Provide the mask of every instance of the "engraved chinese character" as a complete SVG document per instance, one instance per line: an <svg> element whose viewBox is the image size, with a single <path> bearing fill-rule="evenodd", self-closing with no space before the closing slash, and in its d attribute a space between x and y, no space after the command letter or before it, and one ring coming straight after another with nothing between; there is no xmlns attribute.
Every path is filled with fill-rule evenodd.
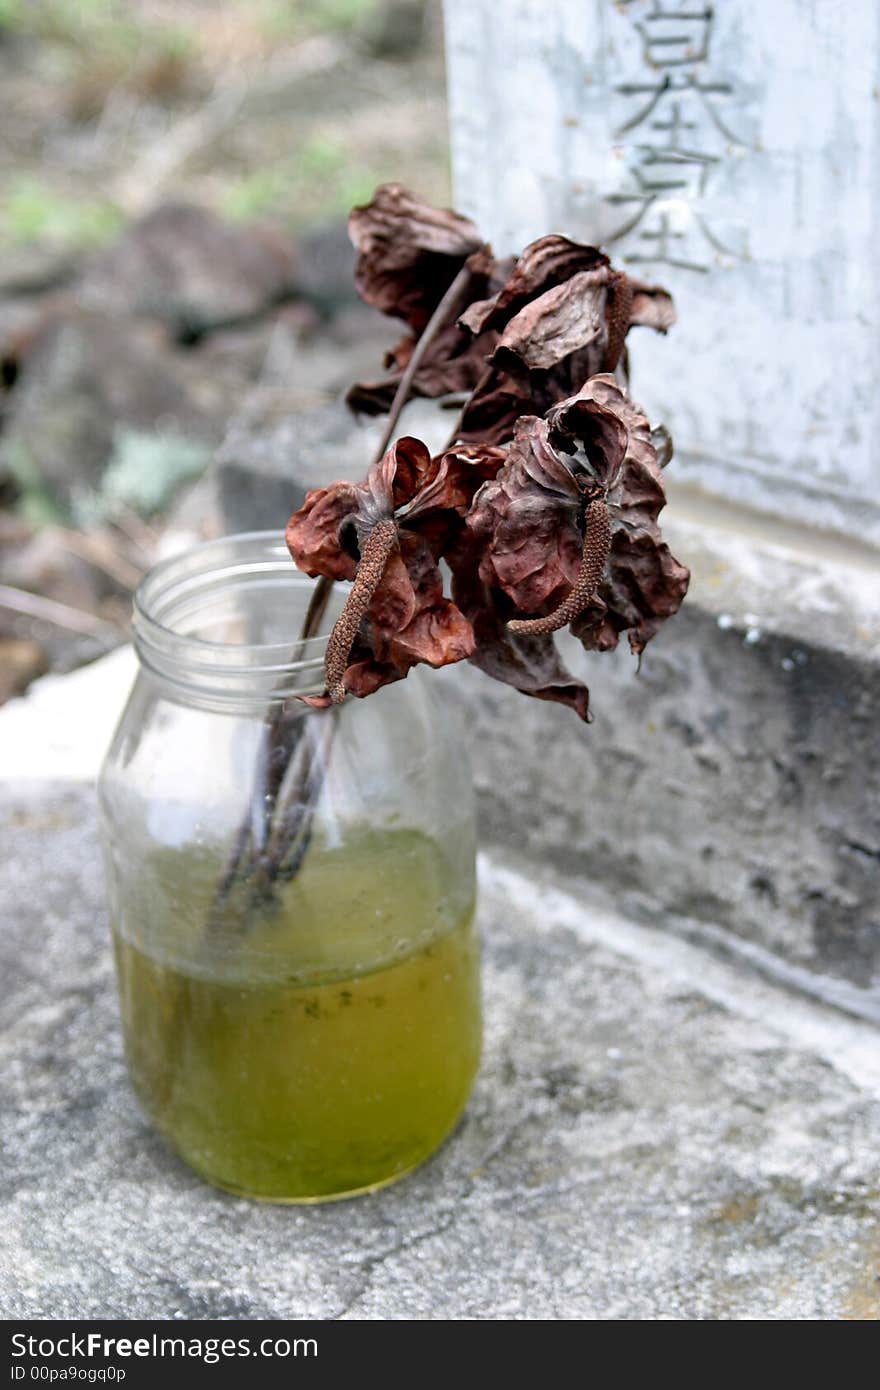
<svg viewBox="0 0 880 1390"><path fill-rule="evenodd" d="M714 17L711 5L700 8L686 4L677 6L655 0L652 9L633 25L641 37L645 61L654 67L666 68L697 63L708 57L712 23Z"/></svg>
<svg viewBox="0 0 880 1390"><path fill-rule="evenodd" d="M630 185L606 199L613 206L620 206L626 217L607 240L617 242L632 235L633 249L623 248L625 260L661 262L704 272L719 254L735 255L711 230L695 204L706 193L711 173L732 145L743 145L726 120L724 108L734 94L731 84L706 77L698 65L708 60L713 14L711 7L675 6L655 0L651 9L634 24L642 40L643 58L661 72L652 79L623 82L615 89L629 102L630 113L616 134L626 143Z"/></svg>

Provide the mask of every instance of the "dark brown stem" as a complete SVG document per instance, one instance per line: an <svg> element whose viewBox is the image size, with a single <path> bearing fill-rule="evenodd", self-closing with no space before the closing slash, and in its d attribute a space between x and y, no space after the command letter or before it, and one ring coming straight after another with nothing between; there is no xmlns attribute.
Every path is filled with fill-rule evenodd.
<svg viewBox="0 0 880 1390"><path fill-rule="evenodd" d="M279 853L283 859L298 836L300 846L292 865L287 861L284 877L292 876L304 856L310 836L312 794L291 825L289 811L277 805L279 794L301 736L301 717L293 720L286 701L274 707L264 728L250 810L238 831L233 848L215 895L213 918L222 909L238 875L258 868L257 878L273 880L278 871ZM345 696L343 678L352 643L396 541L396 529L392 521L373 528L363 548L359 573L364 575L363 584L356 581L328 642L326 661L328 687L335 704ZM452 281L421 334L398 384L375 460L383 458L408 399L416 373L439 330L461 310L474 275L466 264ZM335 582L322 576L315 585L292 662L301 659L302 644L319 631ZM374 536L377 560L383 546L387 547L377 577L372 581L373 561L365 569L364 560ZM272 825L279 813L284 817L285 829L271 856L266 853L272 837ZM322 781L324 764L305 776ZM388 526L393 530L393 541L388 540Z"/></svg>
<svg viewBox="0 0 880 1390"><path fill-rule="evenodd" d="M312 593L300 634L300 643L315 636L318 632L332 593L334 581L326 576L320 576L317 581ZM300 653L293 659L300 660Z"/></svg>
<svg viewBox="0 0 880 1390"><path fill-rule="evenodd" d="M216 919L226 902L246 858L259 860L267 845L278 795L296 743L291 744L291 714L285 701L273 706L262 732L257 761L257 769L249 812L240 825L233 847L216 890L212 910L212 922ZM290 659L295 662L301 659L303 643L318 634L333 588L333 581L322 576L314 586L297 645ZM298 710L293 727L298 733L302 720Z"/></svg>
<svg viewBox="0 0 880 1390"><path fill-rule="evenodd" d="M334 738L339 725L339 715L333 712L331 716L314 722L305 719L304 726L308 736L305 742L303 765L296 773L295 782L297 797L280 810L276 834L268 856L271 876L289 879L296 875L311 843L316 805L323 786Z"/></svg>
<svg viewBox="0 0 880 1390"><path fill-rule="evenodd" d="M622 271L613 271L608 289L608 304L606 310L608 329L608 338L602 370L606 372L614 372L620 360L629 326L634 293L633 281Z"/></svg>
<svg viewBox="0 0 880 1390"><path fill-rule="evenodd" d="M387 422L377 452L377 460L383 457L393 437L402 410L408 400L414 379L428 349L440 329L456 316L464 303L474 275L466 262L453 280L432 314L422 333L418 339L395 392L389 411Z"/></svg>
<svg viewBox="0 0 880 1390"><path fill-rule="evenodd" d="M604 500L596 499L589 504L586 516L582 558L578 577L568 596L552 613L537 619L509 621L507 630L516 635L541 635L553 633L565 627L584 610L593 597L604 575L609 553L611 536L609 510Z"/></svg>
<svg viewBox="0 0 880 1390"><path fill-rule="evenodd" d="M267 723L265 747L260 753L265 775L256 779L260 789L259 802L256 812L265 828L259 842L265 843L274 805L289 759L285 754L286 730L291 715L285 701L274 708ZM304 643L318 633L332 593L333 581L321 575L314 587L300 634L299 641L291 659L294 664L302 659Z"/></svg>
<svg viewBox="0 0 880 1390"><path fill-rule="evenodd" d="M398 542L396 522L391 518L385 518L372 527L360 547L360 561L355 579L342 612L336 622L328 640L325 659L326 686L333 704L341 703L345 696L344 676L353 644L373 596L382 578L389 559Z"/></svg>

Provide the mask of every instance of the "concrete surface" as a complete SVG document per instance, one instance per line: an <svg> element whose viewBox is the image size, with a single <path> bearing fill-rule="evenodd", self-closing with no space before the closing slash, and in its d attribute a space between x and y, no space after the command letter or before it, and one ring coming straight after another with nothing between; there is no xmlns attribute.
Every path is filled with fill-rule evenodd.
<svg viewBox="0 0 880 1390"><path fill-rule="evenodd" d="M412 1177L378 1195L334 1206L300 1209L254 1205L212 1190L187 1171L141 1120L125 1080L89 788L34 781L0 792L0 835L8 862L2 880L4 998L0 1007L4 1148L0 1226L0 1312L4 1317L471 1319L874 1319L880 1316L880 1204L876 1160L880 1130L880 1051L875 1030L740 973L690 945L625 921L609 909L487 858L481 872L487 1028L484 1065L465 1121L437 1158Z"/></svg>

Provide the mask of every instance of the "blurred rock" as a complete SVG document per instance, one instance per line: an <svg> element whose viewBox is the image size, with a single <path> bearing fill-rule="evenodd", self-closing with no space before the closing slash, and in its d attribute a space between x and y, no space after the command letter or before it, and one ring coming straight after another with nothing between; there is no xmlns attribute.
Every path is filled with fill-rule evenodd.
<svg viewBox="0 0 880 1390"><path fill-rule="evenodd" d="M59 528L49 526L40 530L22 544L6 549L0 560L0 582L41 595L72 607L97 613L101 598L115 586L108 586L107 577L79 555L72 552L63 542Z"/></svg>
<svg viewBox="0 0 880 1390"><path fill-rule="evenodd" d="M18 245L4 244L2 257L0 261L0 298L33 295L71 283L75 277L78 269L77 257L71 249L48 242L31 242Z"/></svg>
<svg viewBox="0 0 880 1390"><path fill-rule="evenodd" d="M47 656L42 646L34 640L11 638L0 638L0 706L10 698L24 691L31 681L47 670Z"/></svg>
<svg viewBox="0 0 880 1390"><path fill-rule="evenodd" d="M16 535L8 525L0 529L0 583L29 592L101 618L112 618L106 607L121 590L106 573L69 549L59 528L49 526L32 534ZM0 672L9 678L0 680L2 699L21 692L30 681L47 670L66 672L106 652L113 639L110 630L100 636L88 636L59 624L0 607ZM119 642L125 639L125 627L120 623ZM10 668L6 671L7 649Z"/></svg>
<svg viewBox="0 0 880 1390"><path fill-rule="evenodd" d="M369 10L360 27L361 46L370 57L398 60L408 58L419 51L425 43L427 32L428 7L425 0L382 0Z"/></svg>
<svg viewBox="0 0 880 1390"><path fill-rule="evenodd" d="M349 237L345 219L308 230L298 241L299 263L298 285L303 295L327 314L333 314L340 306L360 303L354 284L356 254Z"/></svg>
<svg viewBox="0 0 880 1390"><path fill-rule="evenodd" d="M133 225L112 247L97 256L80 287L82 303L106 313L124 316L144 315L162 320L179 340L193 339L214 327L258 315L292 294L296 283L296 258L292 243L273 229L257 225L231 226L203 208L180 203L163 205Z"/></svg>
<svg viewBox="0 0 880 1390"><path fill-rule="evenodd" d="M218 329L205 336L182 360L182 364L192 378L214 383L225 392L225 405L228 410L230 403L229 388L266 378L292 380L296 374L304 340L308 341L320 326L318 310L304 301L283 305L255 321L249 321Z"/></svg>
<svg viewBox="0 0 880 1390"><path fill-rule="evenodd" d="M11 397L0 447L0 472L4 465L16 478L23 491L30 491L61 516L69 515L90 491L97 488L113 452L120 427L143 432L158 431L190 440L212 443L222 436L223 425L194 400L181 381L176 359L154 328L116 319L99 311L76 308L45 326L27 354ZM228 402L220 401L224 414Z"/></svg>

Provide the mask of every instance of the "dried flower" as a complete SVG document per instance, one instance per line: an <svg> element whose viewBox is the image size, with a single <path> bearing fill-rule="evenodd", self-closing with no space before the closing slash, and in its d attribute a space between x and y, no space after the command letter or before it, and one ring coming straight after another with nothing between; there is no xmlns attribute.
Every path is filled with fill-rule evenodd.
<svg viewBox="0 0 880 1390"><path fill-rule="evenodd" d="M464 518L476 489L496 472L504 457L500 450L455 449L432 459L421 441L404 436L370 470L363 484L338 483L310 492L302 508L289 521L285 538L294 560L308 574L355 581L329 641L326 661L327 693L308 701L319 706L339 702L347 691L362 696L406 675L420 661L436 667L470 657L474 644L472 628L454 603L444 596L438 561L464 528Z"/></svg>
<svg viewBox="0 0 880 1390"><path fill-rule="evenodd" d="M359 253L355 283L365 301L408 323L411 330L385 357L390 374L381 381L355 385L346 396L351 408L371 415L387 411L428 319L457 275L466 267L468 274L456 311L437 329L411 384L411 395L434 398L449 394L469 395L456 435L461 441L498 444L511 440L516 420L523 414L543 415L551 405L575 393L589 376L618 367L629 327L645 324L665 333L676 317L667 292L644 284L615 269L599 249L556 235L543 237L526 248L520 257L497 262L471 222L455 213L431 208L395 184L379 188L371 203L351 214L350 233Z"/></svg>
<svg viewBox="0 0 880 1390"><path fill-rule="evenodd" d="M613 372L621 361L626 335L633 325L648 325L664 333L676 318L671 299L665 290L639 281L612 267L607 257L597 249L556 235L544 237L526 247L500 291L492 298L468 307L459 322L479 337L490 331L498 335L483 378L465 407L458 435L464 441L500 442L511 437L517 420L523 414L543 416L552 405L576 393L588 378L600 372Z"/></svg>
<svg viewBox="0 0 880 1390"><path fill-rule="evenodd" d="M410 331L386 354L384 365L391 373L378 382L355 384L345 398L352 409L370 415L389 411L397 388L425 326L458 275L466 267L468 272L460 301L439 329L413 380L410 395L433 398L452 393L470 393L479 380L498 335L492 332L476 337L458 325L457 316L470 302L489 296L501 287L513 261L497 264L471 221L451 211L432 208L396 184L380 186L370 203L354 210L349 219L349 234L359 253L354 281L363 300L409 325Z"/></svg>
<svg viewBox="0 0 880 1390"><path fill-rule="evenodd" d="M356 289L363 299L386 314L403 320L417 333L421 331L465 261L483 245L474 223L454 211L435 208L421 201L397 183L380 186L369 204L354 209L349 218L349 235L359 254L355 274Z"/></svg>
<svg viewBox="0 0 880 1390"><path fill-rule="evenodd" d="M609 650L617 645L621 631L628 631L631 649L639 654L664 620L678 609L688 586L688 570L673 558L660 533L656 518L666 501L661 472L648 421L612 376L605 374L592 377L578 394L552 408L545 418L520 418L504 467L478 491L466 523L479 559L476 576L483 588L480 602L495 614L493 673L522 689L522 669L528 654L539 653L542 667L547 664L549 635L567 625L587 649ZM473 624L473 574L465 563L452 593ZM508 619L504 633L499 625L506 610ZM522 647L524 640L544 645Z"/></svg>
<svg viewBox="0 0 880 1390"><path fill-rule="evenodd" d="M634 324L665 332L676 318L669 294L613 268L604 252L561 236L546 236L530 244L518 258L498 263L471 222L453 212L430 208L397 185L385 185L349 221L359 255L355 282L366 301L407 323L410 331L385 361L394 371L382 382L352 388L349 403L374 414L389 409L388 438L407 395L467 394L454 445L433 459L417 439L402 438L373 466L363 484L338 483L311 493L287 527L288 546L300 567L310 574L354 581L327 648L327 691L311 703L337 703L348 691L361 696L405 675L418 661L438 666L469 658L487 673L534 697L566 703L588 719L588 690L561 664L553 633L567 627L587 649L613 649L624 631L639 655L664 619L678 610L690 578L662 540L657 519L665 501L660 458L647 419L625 394L625 338ZM453 572L452 598L443 593L441 558Z"/></svg>

